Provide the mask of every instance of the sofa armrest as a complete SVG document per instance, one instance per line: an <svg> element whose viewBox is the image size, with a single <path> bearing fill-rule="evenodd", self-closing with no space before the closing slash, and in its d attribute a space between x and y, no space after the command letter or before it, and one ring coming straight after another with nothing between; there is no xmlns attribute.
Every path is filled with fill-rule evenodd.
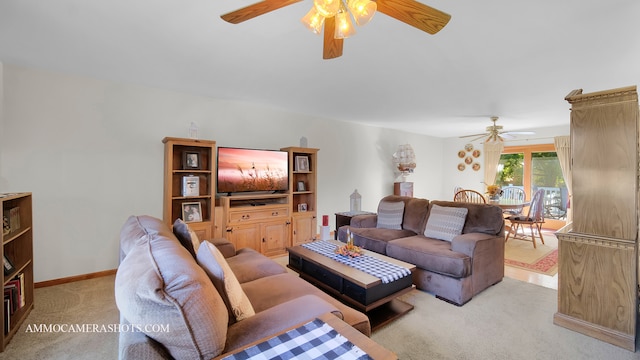
<svg viewBox="0 0 640 360"><path fill-rule="evenodd" d="M350 226L356 228L376 228L377 224L377 214L365 214L363 215L357 215L352 217L350 222Z"/></svg>
<svg viewBox="0 0 640 360"><path fill-rule="evenodd" d="M209 240L222 254L225 258L228 258L236 255L236 250L234 244L229 241L225 238L217 238Z"/></svg>
<svg viewBox="0 0 640 360"><path fill-rule="evenodd" d="M277 333L301 323L312 320L326 313L332 313L342 319L342 314L335 306L315 295L305 295L277 305L267 309L241 321L235 323L228 328L227 335L227 340L224 352L229 352L243 347L257 340L270 338Z"/></svg>
<svg viewBox="0 0 640 360"><path fill-rule="evenodd" d="M457 236L453 238L451 246L451 250L455 252L463 253L472 258L476 255L476 250L477 246L480 242L489 241L504 241L503 239L495 235L486 234L482 233L465 233Z"/></svg>

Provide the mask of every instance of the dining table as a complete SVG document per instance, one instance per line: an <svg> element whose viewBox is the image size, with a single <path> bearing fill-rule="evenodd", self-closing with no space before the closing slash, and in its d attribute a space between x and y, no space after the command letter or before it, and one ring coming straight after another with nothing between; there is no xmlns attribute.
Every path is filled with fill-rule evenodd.
<svg viewBox="0 0 640 360"><path fill-rule="evenodd" d="M512 199L504 199L502 198L498 200L488 200L487 203L492 205L496 205L503 209L503 211L522 209L524 207L529 206L531 202L526 200L524 201Z"/></svg>

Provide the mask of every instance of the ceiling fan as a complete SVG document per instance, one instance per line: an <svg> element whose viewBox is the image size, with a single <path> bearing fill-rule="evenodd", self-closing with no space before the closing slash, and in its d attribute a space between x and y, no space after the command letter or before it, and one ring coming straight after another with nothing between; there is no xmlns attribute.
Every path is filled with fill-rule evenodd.
<svg viewBox="0 0 640 360"><path fill-rule="evenodd" d="M348 13L349 9L359 25L363 25L370 20L376 10L407 24L430 34L435 34L445 27L451 17L450 15L428 6L414 0L314 0L314 4L310 12L303 19L303 23L314 32L319 33L324 25L324 35L323 58L328 59L336 58L342 55L344 38L349 37L344 32L346 26L352 25ZM298 2L303 0L265 0L223 15L222 19L230 23L237 24L264 14ZM328 7L332 7L332 11L326 11ZM363 18L361 11L366 14ZM315 15L311 19L310 15Z"/></svg>
<svg viewBox="0 0 640 360"><path fill-rule="evenodd" d="M481 134L477 134L462 136L460 138L476 137L470 141L475 141L484 138L486 138L484 142L503 142L505 138L508 139L513 139L516 137L512 135L532 135L536 132L528 131L503 131L503 126L499 125L496 125L498 118L497 116L492 116L491 119L493 125L486 127L486 133Z"/></svg>

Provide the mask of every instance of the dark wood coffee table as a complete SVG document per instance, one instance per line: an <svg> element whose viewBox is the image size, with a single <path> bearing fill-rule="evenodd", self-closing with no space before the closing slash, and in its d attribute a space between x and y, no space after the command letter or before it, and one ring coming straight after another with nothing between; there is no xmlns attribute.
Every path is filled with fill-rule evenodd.
<svg viewBox="0 0 640 360"><path fill-rule="evenodd" d="M416 287L412 284L412 277L408 276L389 283L384 283L378 278L345 264L343 264L328 257L299 245L289 248L289 262L288 267L299 273L302 278L350 306L365 313L370 319L372 330L379 328L401 316L413 309L414 306L396 298L410 291ZM370 251L365 250L365 254L405 268L411 272L415 270L415 265L404 262ZM327 240L338 245L344 245L344 243L332 240Z"/></svg>

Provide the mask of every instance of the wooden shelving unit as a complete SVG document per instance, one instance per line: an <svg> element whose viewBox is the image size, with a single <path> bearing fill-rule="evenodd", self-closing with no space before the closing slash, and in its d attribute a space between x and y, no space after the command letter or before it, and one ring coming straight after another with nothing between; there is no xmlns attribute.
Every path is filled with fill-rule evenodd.
<svg viewBox="0 0 640 360"><path fill-rule="evenodd" d="M291 208L292 235L291 237L293 246L316 240L317 234L317 154L320 149L297 147L288 147L280 149L289 153L289 192L291 196L290 204ZM302 182L302 186L297 185Z"/></svg>
<svg viewBox="0 0 640 360"><path fill-rule="evenodd" d="M176 219L180 218L187 222L201 240L211 239L214 232L215 182L216 157L215 152L216 141L166 137L162 140L165 146L164 161L164 187L163 220L171 226ZM197 178L197 195L185 195L183 190L185 177ZM190 222L191 219L185 219L183 215L183 208L190 204L199 204L200 214L195 216L196 221Z"/></svg>
<svg viewBox="0 0 640 360"><path fill-rule="evenodd" d="M5 300L1 318L3 327L0 351L3 351L33 308L34 304L33 257L33 232L32 209L32 193L12 193L10 194L0 194L0 201L3 217L3 225L7 217L9 228L3 226L2 239L2 251L3 258L9 261L11 265L8 270L5 262L4 270L3 287L12 298L8 305Z"/></svg>

